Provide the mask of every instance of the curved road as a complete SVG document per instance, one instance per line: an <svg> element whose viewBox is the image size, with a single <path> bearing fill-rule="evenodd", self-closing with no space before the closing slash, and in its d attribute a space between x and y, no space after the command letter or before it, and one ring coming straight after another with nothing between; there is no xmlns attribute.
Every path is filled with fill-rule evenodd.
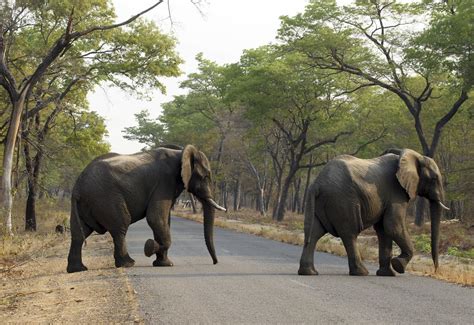
<svg viewBox="0 0 474 325"><path fill-rule="evenodd" d="M392 278L374 276L376 265L369 265L370 276L366 277L348 277L347 259L319 252L314 256L320 276L304 277L296 275L301 247L290 245L236 232L215 228L215 243L219 264L213 265L204 243L202 224L178 218L171 218L173 243L169 255L176 266L168 268L155 268L150 266L154 258L146 258L143 253L143 246L147 238L152 238L152 232L144 220L132 226L127 236L130 253L136 261L136 266L126 270L137 293L142 316L148 324L228 323L289 324L301 323L400 324L474 324L474 290L423 277L403 275Z"/></svg>

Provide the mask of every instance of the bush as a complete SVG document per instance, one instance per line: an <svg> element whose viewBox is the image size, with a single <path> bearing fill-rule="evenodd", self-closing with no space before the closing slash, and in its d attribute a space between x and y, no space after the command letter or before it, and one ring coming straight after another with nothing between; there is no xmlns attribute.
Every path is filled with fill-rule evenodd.
<svg viewBox="0 0 474 325"><path fill-rule="evenodd" d="M415 249L420 252L426 253L430 253L431 251L431 240L429 235L425 234L422 234L415 236Z"/></svg>
<svg viewBox="0 0 474 325"><path fill-rule="evenodd" d="M458 247L452 246L453 247L448 247L447 252L448 255L464 258L467 258L474 259L474 249L465 250L465 251L459 249Z"/></svg>

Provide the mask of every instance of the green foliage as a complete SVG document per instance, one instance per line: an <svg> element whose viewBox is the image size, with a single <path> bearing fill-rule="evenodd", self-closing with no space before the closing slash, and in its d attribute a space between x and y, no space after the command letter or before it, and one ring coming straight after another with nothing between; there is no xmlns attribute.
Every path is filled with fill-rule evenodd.
<svg viewBox="0 0 474 325"><path fill-rule="evenodd" d="M105 35L109 41L106 47L110 51L104 51L94 57L95 64L92 68L97 69L99 78L109 81L112 84L130 92L141 94L140 91L144 91L144 94L151 90L158 89L164 93L165 89L164 85L158 80L162 77L174 77L179 75L180 71L178 67L183 61L174 50L176 41L172 38L162 33L156 25L152 22L140 19L122 29L113 30Z"/></svg>
<svg viewBox="0 0 474 325"><path fill-rule="evenodd" d="M104 139L107 135L107 130L105 124L104 119L94 112L83 111L74 112L72 116L63 115L59 118L57 126L49 136L45 144L47 159L43 167L40 182L40 186L45 190L51 192L60 189L67 191L71 190L75 180L79 174L91 160L100 155L110 151L110 146Z"/></svg>
<svg viewBox="0 0 474 325"><path fill-rule="evenodd" d="M472 50L474 46L474 7L471 0L456 0L442 1L425 0L424 4L430 7L431 22L429 26L413 40L414 46L406 49L407 57L414 60L420 66L424 69L427 74L448 72L456 77L449 80L454 83L459 83L466 89L470 89L474 83L474 66Z"/></svg>
<svg viewBox="0 0 474 325"><path fill-rule="evenodd" d="M306 174L309 166L320 165L339 154L352 153L364 158L376 157L388 148L411 148L426 154L434 154L444 176L448 199L464 202L467 208L473 193L473 122L470 75L472 60L469 50L472 46L472 10L467 1L358 1L343 7L333 0L311 0L304 12L293 17L282 17L277 37L280 42L245 50L238 62L220 65L205 58L202 53L197 55L198 69L180 85L189 92L162 106L163 114L157 119L151 119L146 112L137 116L138 126L125 129L126 135L151 147L166 143L196 143L209 155L220 184L217 190L222 200L238 187L242 187L243 202L256 201L257 192L262 191L275 207L282 182L297 160L300 167L293 177L290 192L293 200L301 200L305 180L315 178L315 173ZM351 132L310 152L303 150L344 131ZM429 238L419 237L418 249L429 252Z"/></svg>
<svg viewBox="0 0 474 325"><path fill-rule="evenodd" d="M12 9L2 2L0 13L0 24L5 57L5 68L0 69L0 79L2 86L0 93L0 140L4 140L11 113L14 91L29 94L23 87L33 80L30 86L31 96L27 97L22 124L23 143L29 143L31 158L38 153L43 153L39 179L41 193L57 193L61 190L68 192L77 176L90 160L110 150L110 146L104 139L107 134L104 120L95 113L88 111L87 94L98 85L113 85L138 96L146 96L156 90L166 92L160 78L179 76L179 64L183 62L175 51L176 40L162 32L154 22L140 18L119 27L109 28L117 22L112 2L107 0L56 0L42 1L20 0L15 2ZM18 154L15 178L20 190L25 186L21 182L25 179L23 169L24 157ZM58 44L69 45L59 51L55 50Z"/></svg>
<svg viewBox="0 0 474 325"><path fill-rule="evenodd" d="M464 258L474 259L474 248L472 248L466 251L464 251L454 246L448 247L447 254L452 256Z"/></svg>
<svg viewBox="0 0 474 325"><path fill-rule="evenodd" d="M430 253L431 251L431 240L429 235L425 234L423 234L415 236L414 241L415 239L415 243L414 245L416 250L420 252L426 253Z"/></svg>
<svg viewBox="0 0 474 325"><path fill-rule="evenodd" d="M154 120L149 117L149 112L144 110L134 115L138 124L137 126L127 127L122 131L124 134L124 138L130 140L135 140L141 143L145 144L149 147L156 147L164 141L162 139L164 131L164 127L158 122Z"/></svg>

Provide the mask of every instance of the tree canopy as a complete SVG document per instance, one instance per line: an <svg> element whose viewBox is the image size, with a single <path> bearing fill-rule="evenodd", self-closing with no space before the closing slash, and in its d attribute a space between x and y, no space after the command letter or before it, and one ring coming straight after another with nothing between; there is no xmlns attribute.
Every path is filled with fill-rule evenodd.
<svg viewBox="0 0 474 325"><path fill-rule="evenodd" d="M128 19L118 23L111 3L105 0L73 1L26 1L3 2L0 20L0 98L4 99L0 114L0 133L3 137L2 210L6 220L7 231L11 232L11 216L12 190L11 181L17 136L21 125L24 137L25 155L30 156L32 149L36 152L33 160L26 157L26 163L35 161L36 166L45 157L42 152L47 144L45 137L57 135L49 130L57 125L54 120L66 123L61 114L80 115L88 106L86 95L99 84L116 86L138 96L145 97L156 89L164 91L160 78L180 75L179 65L182 61L174 50L176 40L162 32L154 22L141 17L164 1L159 1ZM99 135L105 135L102 131L97 130ZM28 191L34 192L31 187L31 183Z"/></svg>
<svg viewBox="0 0 474 325"><path fill-rule="evenodd" d="M193 140L210 154L217 176L216 186L222 205L227 205L231 198L245 205L252 205L264 214L272 206L274 219L282 220L286 209L301 211L304 205L304 190L319 167L338 154L352 154L367 158L377 156L389 147L412 148L437 159L445 174L448 195L455 203L465 185L456 178L463 172L447 166L465 161L472 154L466 149L463 154L454 150L453 136L472 145L472 140L466 140L472 126L472 79L472 5L467 1L359 1L343 6L332 0L311 0L304 12L293 17L282 17L277 43L245 50L238 62L220 65L198 54L198 69L181 84L188 92L163 106L163 114L156 120L143 113L137 116L139 126L126 129L128 136L152 146L173 142L183 145Z"/></svg>

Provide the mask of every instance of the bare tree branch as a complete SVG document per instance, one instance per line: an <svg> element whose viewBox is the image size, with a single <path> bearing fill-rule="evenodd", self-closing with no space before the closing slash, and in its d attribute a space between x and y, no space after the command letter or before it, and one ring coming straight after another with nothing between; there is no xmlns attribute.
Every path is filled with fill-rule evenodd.
<svg viewBox="0 0 474 325"><path fill-rule="evenodd" d="M349 135L353 134L353 131L343 131L341 132L340 132L336 135L334 137L325 139L318 142L308 147L304 152L306 154L314 150L315 149L324 145L337 142L338 138L344 135Z"/></svg>

